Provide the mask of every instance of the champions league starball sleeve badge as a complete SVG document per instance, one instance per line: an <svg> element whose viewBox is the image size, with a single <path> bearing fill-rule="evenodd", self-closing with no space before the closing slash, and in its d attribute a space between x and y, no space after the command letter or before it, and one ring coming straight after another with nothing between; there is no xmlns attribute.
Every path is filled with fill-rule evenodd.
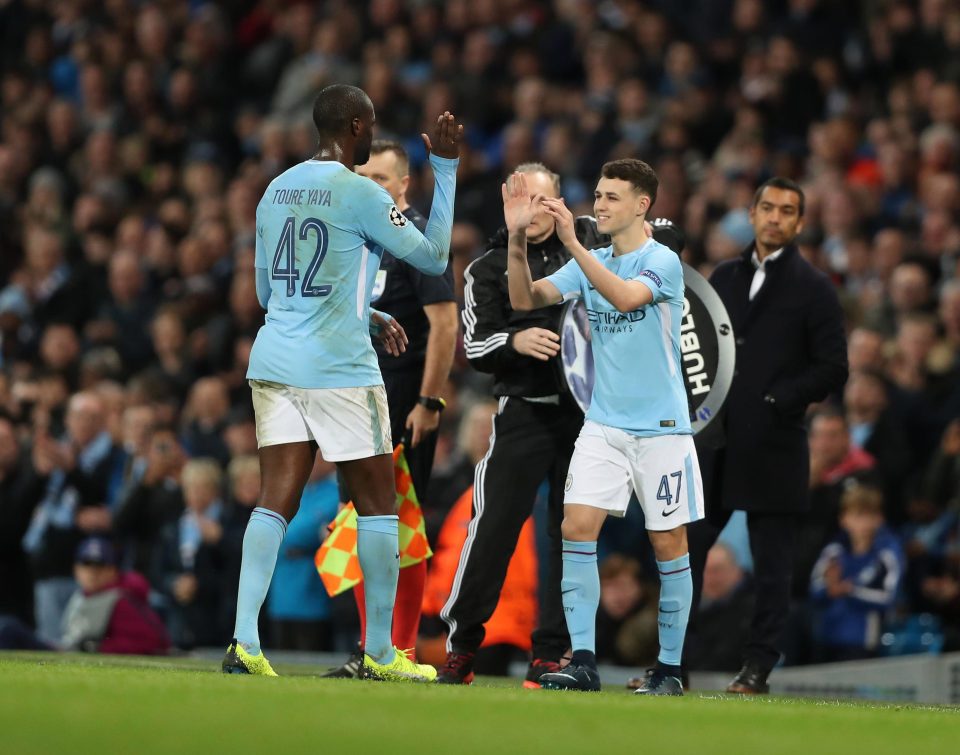
<svg viewBox="0 0 960 755"><path fill-rule="evenodd" d="M682 370L689 403L691 424L694 434L702 432L718 414L723 405L733 377L735 357L734 335L730 320L722 301L704 277L684 262L685 297L680 337ZM566 303L561 317L560 334L560 363L567 391L585 413L589 407L594 383L594 366L591 343L591 330L583 300L577 298Z"/></svg>

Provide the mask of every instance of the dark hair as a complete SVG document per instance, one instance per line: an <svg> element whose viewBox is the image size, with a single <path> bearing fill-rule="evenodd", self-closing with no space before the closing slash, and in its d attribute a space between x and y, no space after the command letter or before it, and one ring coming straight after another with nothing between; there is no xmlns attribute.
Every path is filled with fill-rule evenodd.
<svg viewBox="0 0 960 755"><path fill-rule="evenodd" d="M798 195L799 204L798 211L800 217L803 217L805 210L805 195L799 184L790 179L782 177L773 177L762 183L757 189L754 195L752 206L756 207L765 188L770 187L790 191Z"/></svg>
<svg viewBox="0 0 960 755"><path fill-rule="evenodd" d="M618 179L630 182L636 190L649 196L651 208L656 200L659 183L658 177L652 167L644 161L632 158L624 158L605 163L601 170L602 177L610 179Z"/></svg>
<svg viewBox="0 0 960 755"><path fill-rule="evenodd" d="M409 171L409 156L402 144L396 141L379 139L373 141L371 145L370 152L371 156L390 152L394 153L397 159L398 170L401 176L407 175Z"/></svg>
<svg viewBox="0 0 960 755"><path fill-rule="evenodd" d="M318 132L322 136L336 136L347 133L353 120L363 115L373 107L368 95L361 89L350 85L336 84L323 88L316 98L313 107L313 120Z"/></svg>

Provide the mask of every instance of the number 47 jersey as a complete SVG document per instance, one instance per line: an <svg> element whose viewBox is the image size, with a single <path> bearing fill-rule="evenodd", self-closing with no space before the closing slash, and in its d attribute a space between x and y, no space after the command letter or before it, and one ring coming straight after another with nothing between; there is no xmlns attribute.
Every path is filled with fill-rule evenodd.
<svg viewBox="0 0 960 755"><path fill-rule="evenodd" d="M309 160L290 168L271 182L257 208L256 266L259 279L269 278L268 314L251 351L247 377L303 388L341 388L377 385L383 383L369 333L369 299L384 248L427 274L440 275L447 266L457 162L430 155L436 183L430 218L424 234L405 218L386 191L370 179L357 175L339 162Z"/></svg>

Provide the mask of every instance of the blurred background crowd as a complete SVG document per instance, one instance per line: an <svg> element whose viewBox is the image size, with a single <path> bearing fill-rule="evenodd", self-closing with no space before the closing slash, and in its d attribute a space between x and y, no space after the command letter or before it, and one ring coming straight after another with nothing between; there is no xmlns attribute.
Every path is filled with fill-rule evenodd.
<svg viewBox="0 0 960 755"><path fill-rule="evenodd" d="M788 662L960 645L960 82L960 3L956 0L389 0L353 1L11 0L0 5L0 609L36 627L42 640L64 646L62 608L81 580L84 596L96 592L74 567L113 567L105 585L139 572L140 607L161 619L175 648L225 644L231 634L242 533L259 487L255 431L244 375L251 344L263 317L254 287L254 209L269 180L313 152L312 100L320 87L338 81L366 89L377 108L377 136L408 144L412 162L411 204L428 211L432 182L418 134L446 108L464 119L468 135L459 173L451 256L461 300L464 270L503 221L499 183L515 165L538 159L560 174L566 201L589 213L594 180L605 160L636 155L654 166L662 182L651 216L671 218L687 233L686 260L705 274L752 241L747 214L755 186L772 174L795 178L807 192L801 252L834 280L847 312L851 374L846 390L810 417L812 514L803 529ZM307 494L309 514L281 554L292 576L275 580L268 611L279 644L285 622L311 622L324 649L351 647L355 627L324 596L311 557L338 503L330 466L319 460ZM655 636L656 588L645 579L642 524L629 520L606 535L599 654L609 660L639 664ZM461 350L451 378L427 513L435 534L445 513L470 484L490 428L489 383L466 364ZM700 632L711 635L700 668L738 668L739 658L723 659L750 597L749 552L734 532L708 563ZM872 552L895 576L868 606L853 599L837 574L839 559ZM92 534L109 536L99 548L82 541ZM837 535L850 553L828 550Z"/></svg>

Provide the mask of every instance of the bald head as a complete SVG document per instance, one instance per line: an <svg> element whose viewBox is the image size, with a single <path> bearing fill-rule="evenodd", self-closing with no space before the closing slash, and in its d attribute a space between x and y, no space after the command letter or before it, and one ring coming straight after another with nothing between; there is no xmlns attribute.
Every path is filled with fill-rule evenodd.
<svg viewBox="0 0 960 755"><path fill-rule="evenodd" d="M314 103L313 117L320 141L318 156L324 155L322 159L337 159L352 169L354 165L364 164L368 161L373 137L373 127L375 120L374 107L368 95L363 90L350 85L339 84L326 87L319 93Z"/></svg>
<svg viewBox="0 0 960 755"><path fill-rule="evenodd" d="M320 92L315 100L313 110L313 119L318 131L321 135L332 136L341 135L349 131L353 119L358 118L373 110L372 102L363 90L351 85L338 84L326 87Z"/></svg>

